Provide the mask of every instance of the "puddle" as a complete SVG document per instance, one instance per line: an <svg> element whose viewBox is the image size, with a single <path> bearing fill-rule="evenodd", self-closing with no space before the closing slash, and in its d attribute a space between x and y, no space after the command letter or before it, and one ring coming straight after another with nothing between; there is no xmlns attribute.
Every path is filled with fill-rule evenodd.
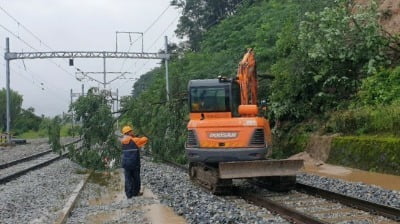
<svg viewBox="0 0 400 224"><path fill-rule="evenodd" d="M127 215L128 213L129 212L125 209L121 209L123 210L118 210L106 212L102 212L92 215L87 216L85 223L91 223L95 224L100 223L105 223L110 222L114 220L118 220L118 219Z"/></svg>
<svg viewBox="0 0 400 224"><path fill-rule="evenodd" d="M114 187L120 187L118 186L121 181L120 177L120 173L116 171L112 172L93 172L89 179L89 182L97 184L103 186L116 188Z"/></svg>
<svg viewBox="0 0 400 224"><path fill-rule="evenodd" d="M145 188L143 190L143 196L137 198L140 200L147 200L151 203L157 203L138 207L135 206L117 210L115 211L101 212L94 214L88 215L85 223L106 223L118 220L135 210L140 210L144 212L146 219L153 224L186 224L185 219L181 216L176 215L172 208L159 204L157 196L149 189ZM89 205L94 206L109 205L115 203L122 203L126 197L124 191L124 178L122 172L107 172L103 173L94 173L89 180L92 183L107 187L107 192L102 192L99 197L89 200Z"/></svg>
<svg viewBox="0 0 400 224"><path fill-rule="evenodd" d="M186 224L186 220L181 216L176 215L172 209L163 205L159 204L152 204L154 205L145 206L145 209L149 211L146 212L146 216L152 224Z"/></svg>
<svg viewBox="0 0 400 224"><path fill-rule="evenodd" d="M107 212L99 213L94 215L90 215L86 218L85 222L88 223L103 223L111 221L122 215L117 214L120 213L122 213L122 211L115 211L111 212Z"/></svg>
<svg viewBox="0 0 400 224"><path fill-rule="evenodd" d="M323 176L335 178L339 178L345 180L355 182L361 182L367 184L379 186L391 190L395 190L400 191L400 176L370 172L356 169L326 164L317 167L315 166L305 166L305 172Z"/></svg>
<svg viewBox="0 0 400 224"><path fill-rule="evenodd" d="M116 202L120 202L125 199L124 188L122 181L120 172L105 172L103 173L93 173L89 180L89 182L95 183L108 188L108 191L105 193L101 193L100 197L89 200L89 205L92 206L104 205L111 204Z"/></svg>
<svg viewBox="0 0 400 224"><path fill-rule="evenodd" d="M348 181L357 182L361 182L366 184L379 186L386 189L400 191L400 176L371 172L361 170L352 168L327 164L319 160L312 158L307 152L303 152L297 154L290 157L290 159L304 159L304 170L305 172L322 176L341 179Z"/></svg>
<svg viewBox="0 0 400 224"><path fill-rule="evenodd" d="M145 205L143 209L144 209L146 213L145 217L153 224L186 224L186 220L181 216L179 216L174 212L172 208L163 205L158 203L159 204L154 204L146 206ZM153 199L157 199L157 196L153 194L153 192L149 189L145 188L143 192L143 197L151 198Z"/></svg>

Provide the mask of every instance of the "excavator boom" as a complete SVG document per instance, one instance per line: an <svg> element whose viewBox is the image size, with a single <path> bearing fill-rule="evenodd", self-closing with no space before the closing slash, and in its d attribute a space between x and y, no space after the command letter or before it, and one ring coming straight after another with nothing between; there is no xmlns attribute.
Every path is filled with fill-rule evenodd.
<svg viewBox="0 0 400 224"><path fill-rule="evenodd" d="M239 64L237 75L237 79L241 89L241 105L257 105L257 101L258 87L256 69L256 64L255 57L253 49L249 49Z"/></svg>

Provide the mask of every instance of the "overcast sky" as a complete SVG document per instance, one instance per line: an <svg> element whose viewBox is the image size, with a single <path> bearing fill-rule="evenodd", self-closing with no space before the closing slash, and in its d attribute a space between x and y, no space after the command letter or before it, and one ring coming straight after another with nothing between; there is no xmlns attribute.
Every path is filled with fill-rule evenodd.
<svg viewBox="0 0 400 224"><path fill-rule="evenodd" d="M179 42L174 33L179 17L179 12L173 7L168 7L170 0L0 0L0 6L18 21L20 25L0 9L0 51L1 56L0 69L0 88L5 88L5 63L4 58L5 38L10 37L11 52L27 52L34 51L17 38L1 27L4 26L39 51L51 51L47 46L56 51L76 51L80 50L95 51L115 51L115 31L124 31L143 32L149 29L144 35L144 52L156 52L164 47L164 38L166 34L171 42ZM75 92L81 92L81 85L85 84L85 88L101 86L96 82L86 79L78 81L82 76L75 77L76 68L89 72L98 72L103 71L103 59L75 59L75 67L68 66L68 59L37 59L33 60L17 60L11 61L11 88L23 95L23 108L33 107L38 115L43 114L47 116L51 116L67 112L70 101L70 88ZM128 59L108 59L106 67L109 72L132 72L124 76L128 79L117 80L107 87L113 91L118 88L120 96L129 95L135 79L158 64L160 60ZM118 51L125 51L129 50L130 40L128 35L118 35ZM132 44L130 52L141 52L141 38ZM91 75L102 82L103 74ZM42 41L42 43L30 33L23 28L23 26L27 28ZM118 75L109 74L108 82ZM132 42L140 36L131 35ZM154 23L159 16L158 22Z"/></svg>

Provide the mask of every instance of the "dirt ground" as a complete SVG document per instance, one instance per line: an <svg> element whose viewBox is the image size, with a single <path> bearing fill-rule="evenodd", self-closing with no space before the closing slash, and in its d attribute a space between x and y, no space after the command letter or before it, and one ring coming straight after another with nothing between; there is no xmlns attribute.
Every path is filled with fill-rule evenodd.
<svg viewBox="0 0 400 224"><path fill-rule="evenodd" d="M393 35L394 34L399 34L400 32L400 1L398 0L380 0L379 3L379 11L381 12L382 16L381 23L386 31ZM368 4L371 0L357 0L355 1L359 4L364 5Z"/></svg>

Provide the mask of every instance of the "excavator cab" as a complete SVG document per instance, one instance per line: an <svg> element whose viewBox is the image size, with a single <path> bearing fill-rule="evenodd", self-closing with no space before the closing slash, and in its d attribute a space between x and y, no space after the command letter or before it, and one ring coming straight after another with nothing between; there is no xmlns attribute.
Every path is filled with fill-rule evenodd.
<svg viewBox="0 0 400 224"><path fill-rule="evenodd" d="M226 113L230 111L231 115L227 117L235 117L239 116L238 112L238 108L240 104L240 98L239 85L235 82L231 80L213 79L208 79L204 80L191 80L189 83L189 97L190 113Z"/></svg>

